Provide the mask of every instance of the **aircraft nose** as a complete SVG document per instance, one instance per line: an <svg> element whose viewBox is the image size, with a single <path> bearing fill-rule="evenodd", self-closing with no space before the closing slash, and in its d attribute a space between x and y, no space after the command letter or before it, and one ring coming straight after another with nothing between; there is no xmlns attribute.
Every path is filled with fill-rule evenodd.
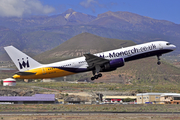
<svg viewBox="0 0 180 120"><path fill-rule="evenodd" d="M175 50L176 48L176 46L174 45L172 45L172 50Z"/></svg>

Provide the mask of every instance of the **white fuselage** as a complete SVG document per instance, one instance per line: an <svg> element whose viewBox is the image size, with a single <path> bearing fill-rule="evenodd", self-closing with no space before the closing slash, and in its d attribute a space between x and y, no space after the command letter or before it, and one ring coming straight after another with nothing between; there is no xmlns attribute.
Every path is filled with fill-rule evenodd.
<svg viewBox="0 0 180 120"><path fill-rule="evenodd" d="M98 65L93 68L88 69L89 65L87 61L86 62L86 57L81 57L67 60L59 62L48 64L41 64L31 58L25 54L21 52L15 48L11 46L5 48L8 53L19 70L20 72L14 75L13 78L22 79L38 79L49 78L60 77L82 72L90 71L95 69L95 72L99 72L98 69ZM116 59L123 59L123 66L125 61L126 62L134 60L152 56L160 56L165 53L171 52L171 51L175 50L176 46L169 43L165 41L157 41L155 42L151 42L133 46L118 49L95 54L94 58L111 62L113 61L116 62ZM110 70L114 70L119 67L118 64L114 64L113 69L108 69ZM104 67L105 69L105 62L103 65L99 66L100 67ZM26 57L28 59L25 61ZM16 55L16 56L13 55L17 54Z"/></svg>
<svg viewBox="0 0 180 120"><path fill-rule="evenodd" d="M161 55L162 53L163 55L163 50L165 54L167 49L168 50L172 51L176 48L175 46L171 44L172 45L167 45L165 44L169 42L161 41L157 41L155 42L151 42L138 45L128 47L104 52L93 54L99 57L102 57L109 60L112 60L120 58L124 58L124 59L141 54L149 53L155 51L162 51ZM72 59L71 59L60 62L53 63L51 64L45 65L42 67L56 67L54 66L62 67L85 68L89 67L88 66L87 61L86 63L85 57L80 57Z"/></svg>

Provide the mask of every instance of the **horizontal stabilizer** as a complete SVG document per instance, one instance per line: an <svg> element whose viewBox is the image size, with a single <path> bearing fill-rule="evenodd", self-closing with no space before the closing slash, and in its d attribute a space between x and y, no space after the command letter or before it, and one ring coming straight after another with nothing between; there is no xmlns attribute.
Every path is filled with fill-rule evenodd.
<svg viewBox="0 0 180 120"><path fill-rule="evenodd" d="M37 73L29 72L17 72L14 74L21 75L33 75Z"/></svg>

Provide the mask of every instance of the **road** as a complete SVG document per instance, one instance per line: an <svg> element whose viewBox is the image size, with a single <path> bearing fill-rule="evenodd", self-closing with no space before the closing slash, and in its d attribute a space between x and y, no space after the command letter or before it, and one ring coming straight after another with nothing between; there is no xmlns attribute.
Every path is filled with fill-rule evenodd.
<svg viewBox="0 0 180 120"><path fill-rule="evenodd" d="M83 119L90 120L96 120L94 119L103 120L163 120L179 120L180 118L180 112L174 112L176 113L168 112L10 112L0 112L0 118L4 120L26 120L24 119L31 120L35 120L33 119L40 120L79 120L85 120Z"/></svg>
<svg viewBox="0 0 180 120"><path fill-rule="evenodd" d="M76 114L80 115L78 114L87 115L85 114L91 115L93 115L102 114L100 115L107 114L105 115L110 114L117 114L115 115L120 114L137 114L135 115L140 114L155 114L159 115L157 114L161 115L166 114L166 115L170 114L168 115L173 114L180 115L180 112L0 112L0 115L60 115L64 114L65 116L65 114L69 115L73 114L71 115L78 115Z"/></svg>

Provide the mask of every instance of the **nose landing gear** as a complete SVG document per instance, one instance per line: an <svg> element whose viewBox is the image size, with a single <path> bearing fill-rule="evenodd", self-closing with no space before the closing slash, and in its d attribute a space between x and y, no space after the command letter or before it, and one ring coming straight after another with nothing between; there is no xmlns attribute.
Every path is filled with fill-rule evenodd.
<svg viewBox="0 0 180 120"><path fill-rule="evenodd" d="M162 55L157 55L158 60L157 64L160 65L161 64L160 60L160 56Z"/></svg>

